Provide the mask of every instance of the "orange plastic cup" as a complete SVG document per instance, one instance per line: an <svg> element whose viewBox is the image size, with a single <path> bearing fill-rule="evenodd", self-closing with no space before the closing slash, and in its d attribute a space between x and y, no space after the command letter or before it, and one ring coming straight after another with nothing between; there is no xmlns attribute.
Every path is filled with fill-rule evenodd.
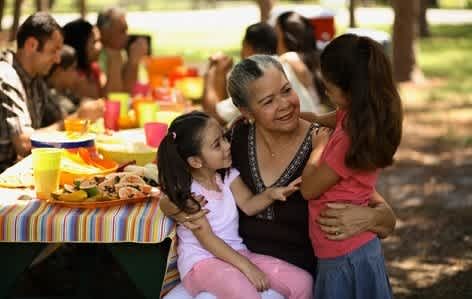
<svg viewBox="0 0 472 299"><path fill-rule="evenodd" d="M85 133L88 129L89 122L90 121L77 118L68 118L64 120L64 125L66 133L67 132L74 132Z"/></svg>

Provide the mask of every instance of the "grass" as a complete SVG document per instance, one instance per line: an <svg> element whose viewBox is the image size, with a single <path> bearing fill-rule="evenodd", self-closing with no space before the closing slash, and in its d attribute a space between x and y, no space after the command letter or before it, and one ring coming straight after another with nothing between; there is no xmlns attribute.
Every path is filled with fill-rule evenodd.
<svg viewBox="0 0 472 299"><path fill-rule="evenodd" d="M432 37L420 41L420 50L418 58L421 68L427 77L438 77L446 80L447 84L439 88L436 92L436 98L440 99L444 96L451 95L462 95L467 102L472 101L472 77L469 75L472 74L472 62L469 58L472 47L472 24L456 26L448 25L432 26Z"/></svg>

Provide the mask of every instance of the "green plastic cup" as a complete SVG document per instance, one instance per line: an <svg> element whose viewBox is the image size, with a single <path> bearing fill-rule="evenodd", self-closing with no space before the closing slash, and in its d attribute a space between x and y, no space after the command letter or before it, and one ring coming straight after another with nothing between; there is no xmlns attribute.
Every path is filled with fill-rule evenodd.
<svg viewBox="0 0 472 299"><path fill-rule="evenodd" d="M138 115L139 117L138 122L140 127L144 127L144 124L150 122L155 122L156 120L156 115L159 108L158 103L156 102L140 102L137 107L138 111Z"/></svg>
<svg viewBox="0 0 472 299"><path fill-rule="evenodd" d="M111 92L113 93L109 93L108 98L112 101L116 101L120 102L120 117L128 116L129 106L130 97L128 93L120 92Z"/></svg>

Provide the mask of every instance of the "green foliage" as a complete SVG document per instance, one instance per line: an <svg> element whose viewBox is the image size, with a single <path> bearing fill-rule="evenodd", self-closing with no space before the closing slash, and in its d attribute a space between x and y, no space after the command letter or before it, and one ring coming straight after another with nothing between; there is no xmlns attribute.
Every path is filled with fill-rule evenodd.
<svg viewBox="0 0 472 299"><path fill-rule="evenodd" d="M434 100L443 99L449 96L460 96L466 101L472 101L472 62L470 59L470 49L472 49L472 24L466 25L444 25L432 26L432 37L420 41L420 49L418 59L421 68L427 77L438 77L447 80L447 84L438 88L430 99Z"/></svg>

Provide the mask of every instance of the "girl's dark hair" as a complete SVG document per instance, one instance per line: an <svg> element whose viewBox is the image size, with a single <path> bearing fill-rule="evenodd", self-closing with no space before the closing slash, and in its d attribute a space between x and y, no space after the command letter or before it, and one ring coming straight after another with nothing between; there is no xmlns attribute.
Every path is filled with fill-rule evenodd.
<svg viewBox="0 0 472 299"><path fill-rule="evenodd" d="M313 83L318 92L319 96L324 100L327 100L324 91L324 86L320 77L319 70L319 56L320 52L317 46L314 31L314 25L312 25L308 19L293 11L289 11L279 15L276 21L281 30L284 44L288 51L292 51L299 54L303 62L312 74L313 76Z"/></svg>
<svg viewBox="0 0 472 299"><path fill-rule="evenodd" d="M60 63L56 64L53 65L50 70L48 75L45 77L49 77L59 68L65 70L71 66L77 61L77 57L75 49L70 46L66 45L64 45L61 50L60 54L61 58Z"/></svg>
<svg viewBox="0 0 472 299"><path fill-rule="evenodd" d="M352 34L344 34L330 42L321 54L321 70L324 78L341 89L347 98L349 113L343 126L350 138L351 144L345 158L345 163L349 168L364 170L371 170L388 166L393 163L393 157L401 141L403 114L401 100L393 80L391 65L380 44L367 37L363 37Z"/></svg>
<svg viewBox="0 0 472 299"><path fill-rule="evenodd" d="M202 143L202 132L210 119L208 115L202 112L196 111L178 116L171 124L168 130L168 133L159 146L158 155L158 173L161 189L178 208L187 213L194 213L200 210L200 206L196 200L191 196L191 190L192 178L190 168L186 160L190 157L200 154Z"/></svg>
<svg viewBox="0 0 472 299"><path fill-rule="evenodd" d="M77 19L66 24L63 28L64 40L64 44L70 45L75 49L77 56L77 68L82 71L86 73L90 72L90 66L91 62L88 60L87 47L87 43L92 34L93 27L94 26L87 21L83 19Z"/></svg>
<svg viewBox="0 0 472 299"><path fill-rule="evenodd" d="M251 25L247 27L246 32L244 37L244 41L250 45L253 49L255 53L272 55L276 54L277 46L277 36L275 31L273 27L266 23L260 22Z"/></svg>
<svg viewBox="0 0 472 299"><path fill-rule="evenodd" d="M249 57L236 64L230 74L227 85L228 93L231 96L233 104L237 107L249 108L250 96L248 88L250 83L263 76L266 71L269 67L274 67L277 69L286 77L285 73L282 66L278 60L269 55L258 54Z"/></svg>

